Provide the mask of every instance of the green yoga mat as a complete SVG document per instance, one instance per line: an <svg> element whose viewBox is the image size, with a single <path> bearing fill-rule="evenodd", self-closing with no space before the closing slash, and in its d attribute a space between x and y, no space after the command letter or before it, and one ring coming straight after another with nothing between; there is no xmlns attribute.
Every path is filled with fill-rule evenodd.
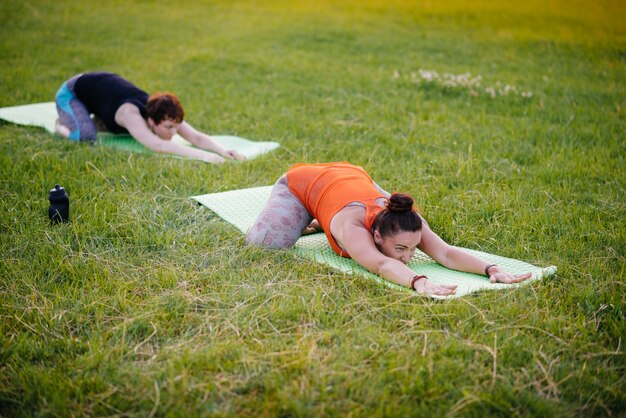
<svg viewBox="0 0 626 418"><path fill-rule="evenodd" d="M54 102L39 103L19 106L0 108L0 119L20 125L41 127L53 134L55 133L55 121L57 117L56 106ZM253 141L235 136L211 135L214 140L228 149L234 149L250 159L275 149L281 145L276 142L269 142ZM144 146L129 135L116 135L108 133L99 133L96 144L127 151L152 153L153 151ZM191 144L177 134L171 141L191 146Z"/></svg>
<svg viewBox="0 0 626 418"><path fill-rule="evenodd" d="M456 271L445 268L423 253L418 250L408 265L412 269L418 274L424 274L435 283L442 284L454 284L458 286L456 294L448 297L432 296L438 299L463 296L473 292L485 290L508 289L519 287L555 273L556 267L541 268L518 260L469 249L461 249L481 258L490 263L495 263L514 274L532 272L532 277L524 282L512 285L497 283L492 283L484 276ZM203 205L234 226L245 234L263 208L270 194L272 186L261 187L235 190L224 192L194 196L190 197ZM340 257L333 252L324 233L318 233L301 237L291 250L301 255L346 273L360 275L395 289L406 291L411 291L407 288L397 285L371 273L350 259Z"/></svg>

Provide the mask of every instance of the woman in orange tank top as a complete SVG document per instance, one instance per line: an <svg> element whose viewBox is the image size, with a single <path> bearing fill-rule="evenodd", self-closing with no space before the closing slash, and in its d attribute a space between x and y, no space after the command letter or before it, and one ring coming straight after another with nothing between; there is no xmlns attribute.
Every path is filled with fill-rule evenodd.
<svg viewBox="0 0 626 418"><path fill-rule="evenodd" d="M323 229L333 250L342 257L350 257L373 273L395 283L409 287L421 293L446 296L455 293L456 286L433 284L425 276L417 275L406 265L418 248L439 263L450 269L487 275L492 282L514 283L529 279L530 274L514 275L444 242L413 208L413 199L410 195L396 193L391 195L378 186L362 168L345 162L316 164L295 164L275 184L268 202L247 234L247 243L275 248L290 248L302 234Z"/></svg>

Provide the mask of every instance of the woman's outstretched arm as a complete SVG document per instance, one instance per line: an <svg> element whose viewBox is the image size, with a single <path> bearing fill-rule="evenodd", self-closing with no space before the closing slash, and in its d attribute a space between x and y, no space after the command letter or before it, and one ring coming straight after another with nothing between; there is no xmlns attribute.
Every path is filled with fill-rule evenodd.
<svg viewBox="0 0 626 418"><path fill-rule="evenodd" d="M128 130L131 136L148 148L156 152L172 154L197 159L205 162L216 163L220 163L225 160L218 155L196 148L191 147L166 140L160 138L152 132L136 106L129 103L125 103L117 110L115 118L117 123L121 126Z"/></svg>
<svg viewBox="0 0 626 418"><path fill-rule="evenodd" d="M491 282L498 282L510 284L523 281L531 277L531 273L516 275L507 272L500 267L487 262L456 247L452 246L447 243L431 230L427 222L423 221L422 228L422 237L418 248L439 263L448 268L460 271L484 275L488 273Z"/></svg>
<svg viewBox="0 0 626 418"><path fill-rule="evenodd" d="M340 220L336 223L334 218L330 228L335 239L344 248L351 258L369 271L399 285L410 287L412 279L417 274L401 261L388 257L381 253L375 245L372 235L358 219ZM455 294L457 285L437 285L426 279L416 281L415 290L420 293L444 296ZM362 208L350 208L349 210L365 210Z"/></svg>
<svg viewBox="0 0 626 418"><path fill-rule="evenodd" d="M178 133L184 138L191 142L196 147L217 153L226 158L238 160L242 160L246 157L235 150L225 148L208 135L196 129L184 120L179 126Z"/></svg>

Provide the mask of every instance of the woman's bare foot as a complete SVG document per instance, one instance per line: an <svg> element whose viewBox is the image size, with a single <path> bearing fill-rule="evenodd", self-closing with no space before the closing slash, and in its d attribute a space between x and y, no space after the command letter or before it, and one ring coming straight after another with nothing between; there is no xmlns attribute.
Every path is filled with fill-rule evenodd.
<svg viewBox="0 0 626 418"><path fill-rule="evenodd" d="M70 133L70 129L60 123L59 119L56 119L55 124L55 128L56 132L65 138L69 138Z"/></svg>

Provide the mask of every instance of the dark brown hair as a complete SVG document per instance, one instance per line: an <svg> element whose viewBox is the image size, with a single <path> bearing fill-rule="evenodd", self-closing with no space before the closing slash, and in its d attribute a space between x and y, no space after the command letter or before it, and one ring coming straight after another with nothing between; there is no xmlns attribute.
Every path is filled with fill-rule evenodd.
<svg viewBox="0 0 626 418"><path fill-rule="evenodd" d="M151 118L158 125L162 120L169 119L177 123L181 123L184 118L184 110L178 98L174 94L157 92L151 95L148 99L146 105L146 110L147 116Z"/></svg>
<svg viewBox="0 0 626 418"><path fill-rule="evenodd" d="M414 232L420 230L422 226L422 221L420 217L413 207L414 200L409 194L394 193L390 197L386 206L376 217L373 223L372 229L379 231L381 237L385 238L400 232L405 231Z"/></svg>

